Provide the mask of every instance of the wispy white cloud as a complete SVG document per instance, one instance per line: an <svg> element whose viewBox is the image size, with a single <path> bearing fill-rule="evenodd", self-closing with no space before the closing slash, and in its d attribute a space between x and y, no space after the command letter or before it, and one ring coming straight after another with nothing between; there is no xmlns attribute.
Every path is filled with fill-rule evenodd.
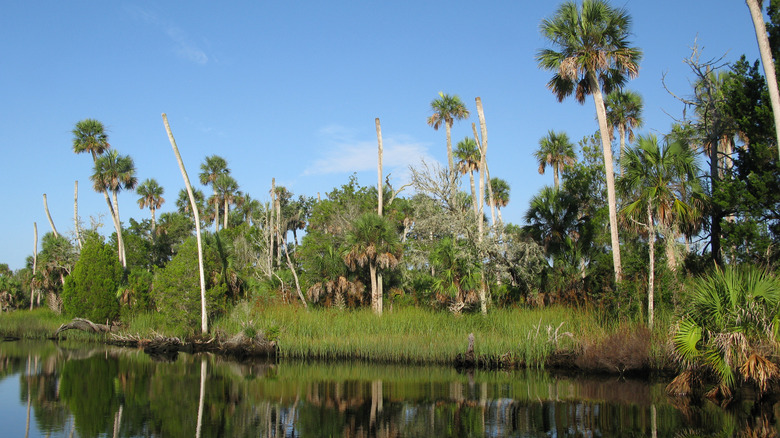
<svg viewBox="0 0 780 438"><path fill-rule="evenodd" d="M139 20L162 31L168 38L172 45L172 49L175 54L181 58L197 64L204 65L209 61L209 57L189 36L186 31L174 24L161 20L154 12L136 7L127 7L129 14Z"/></svg>
<svg viewBox="0 0 780 438"><path fill-rule="evenodd" d="M320 157L313 161L304 171L304 175L316 175L360 172L365 171L375 171L377 167L377 139L358 139L352 131L341 126L333 125L322 129L318 132L326 145ZM436 161L428 152L428 144L420 142L405 136L391 136L383 135L383 174L392 173L395 180L408 181L408 165L417 165L423 159L428 162Z"/></svg>

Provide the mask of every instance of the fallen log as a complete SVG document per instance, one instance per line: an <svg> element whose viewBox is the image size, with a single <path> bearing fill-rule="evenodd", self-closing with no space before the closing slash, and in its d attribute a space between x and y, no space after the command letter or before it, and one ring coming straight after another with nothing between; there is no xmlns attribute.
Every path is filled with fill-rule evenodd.
<svg viewBox="0 0 780 438"><path fill-rule="evenodd" d="M74 318L73 321L61 325L55 333L54 337L67 330L79 330L94 333L103 333L115 331L117 327L104 324L96 324L86 319L78 318Z"/></svg>

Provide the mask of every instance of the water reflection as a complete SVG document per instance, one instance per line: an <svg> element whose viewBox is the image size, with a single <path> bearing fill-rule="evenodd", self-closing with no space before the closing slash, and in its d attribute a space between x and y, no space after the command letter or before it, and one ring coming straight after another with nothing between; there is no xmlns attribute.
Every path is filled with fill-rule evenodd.
<svg viewBox="0 0 780 438"><path fill-rule="evenodd" d="M542 372L482 373L460 374L450 368L381 366L368 364L238 363L214 356L181 355L174 361L157 361L137 350L73 344L0 342L0 419L6 436L149 436L180 437L245 436L286 437L469 437L586 437L637 436L670 437L697 436L777 436L777 405L738 404L725 410L706 402L698 406L673 406L663 393L663 384L609 378L593 379L558 377Z"/></svg>

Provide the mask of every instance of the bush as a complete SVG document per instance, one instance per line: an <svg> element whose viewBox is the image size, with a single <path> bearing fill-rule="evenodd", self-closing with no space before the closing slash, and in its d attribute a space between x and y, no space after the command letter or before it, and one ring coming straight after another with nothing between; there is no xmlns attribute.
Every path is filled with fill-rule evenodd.
<svg viewBox="0 0 780 438"><path fill-rule="evenodd" d="M116 297L117 291L121 283L123 275L123 269L112 249L103 243L101 239L93 238L85 241L80 257L76 263L72 273L66 279L62 295L64 314L74 317L82 317L96 322L113 321L119 316L119 303Z"/></svg>
<svg viewBox="0 0 780 438"><path fill-rule="evenodd" d="M191 329L195 329L200 326L201 315L200 282L196 237L191 237L181 246L178 254L162 269L156 270L153 286L153 295L157 310L165 315L171 323ZM222 281L221 265L218 253L215 247L203 241L203 252L204 272L206 279L206 288L207 310L209 319L226 311L227 303L225 293L227 288Z"/></svg>

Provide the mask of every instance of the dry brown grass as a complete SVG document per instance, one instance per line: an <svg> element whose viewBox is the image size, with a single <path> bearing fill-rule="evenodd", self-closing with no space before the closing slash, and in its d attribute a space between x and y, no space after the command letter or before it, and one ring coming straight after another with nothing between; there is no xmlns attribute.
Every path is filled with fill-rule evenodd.
<svg viewBox="0 0 780 438"><path fill-rule="evenodd" d="M649 366L649 356L651 340L651 334L648 328L641 326L633 329L627 326L622 326L616 332L590 344L586 344L582 353L576 360L576 364L579 368L590 371L617 372L621 374L647 370Z"/></svg>

